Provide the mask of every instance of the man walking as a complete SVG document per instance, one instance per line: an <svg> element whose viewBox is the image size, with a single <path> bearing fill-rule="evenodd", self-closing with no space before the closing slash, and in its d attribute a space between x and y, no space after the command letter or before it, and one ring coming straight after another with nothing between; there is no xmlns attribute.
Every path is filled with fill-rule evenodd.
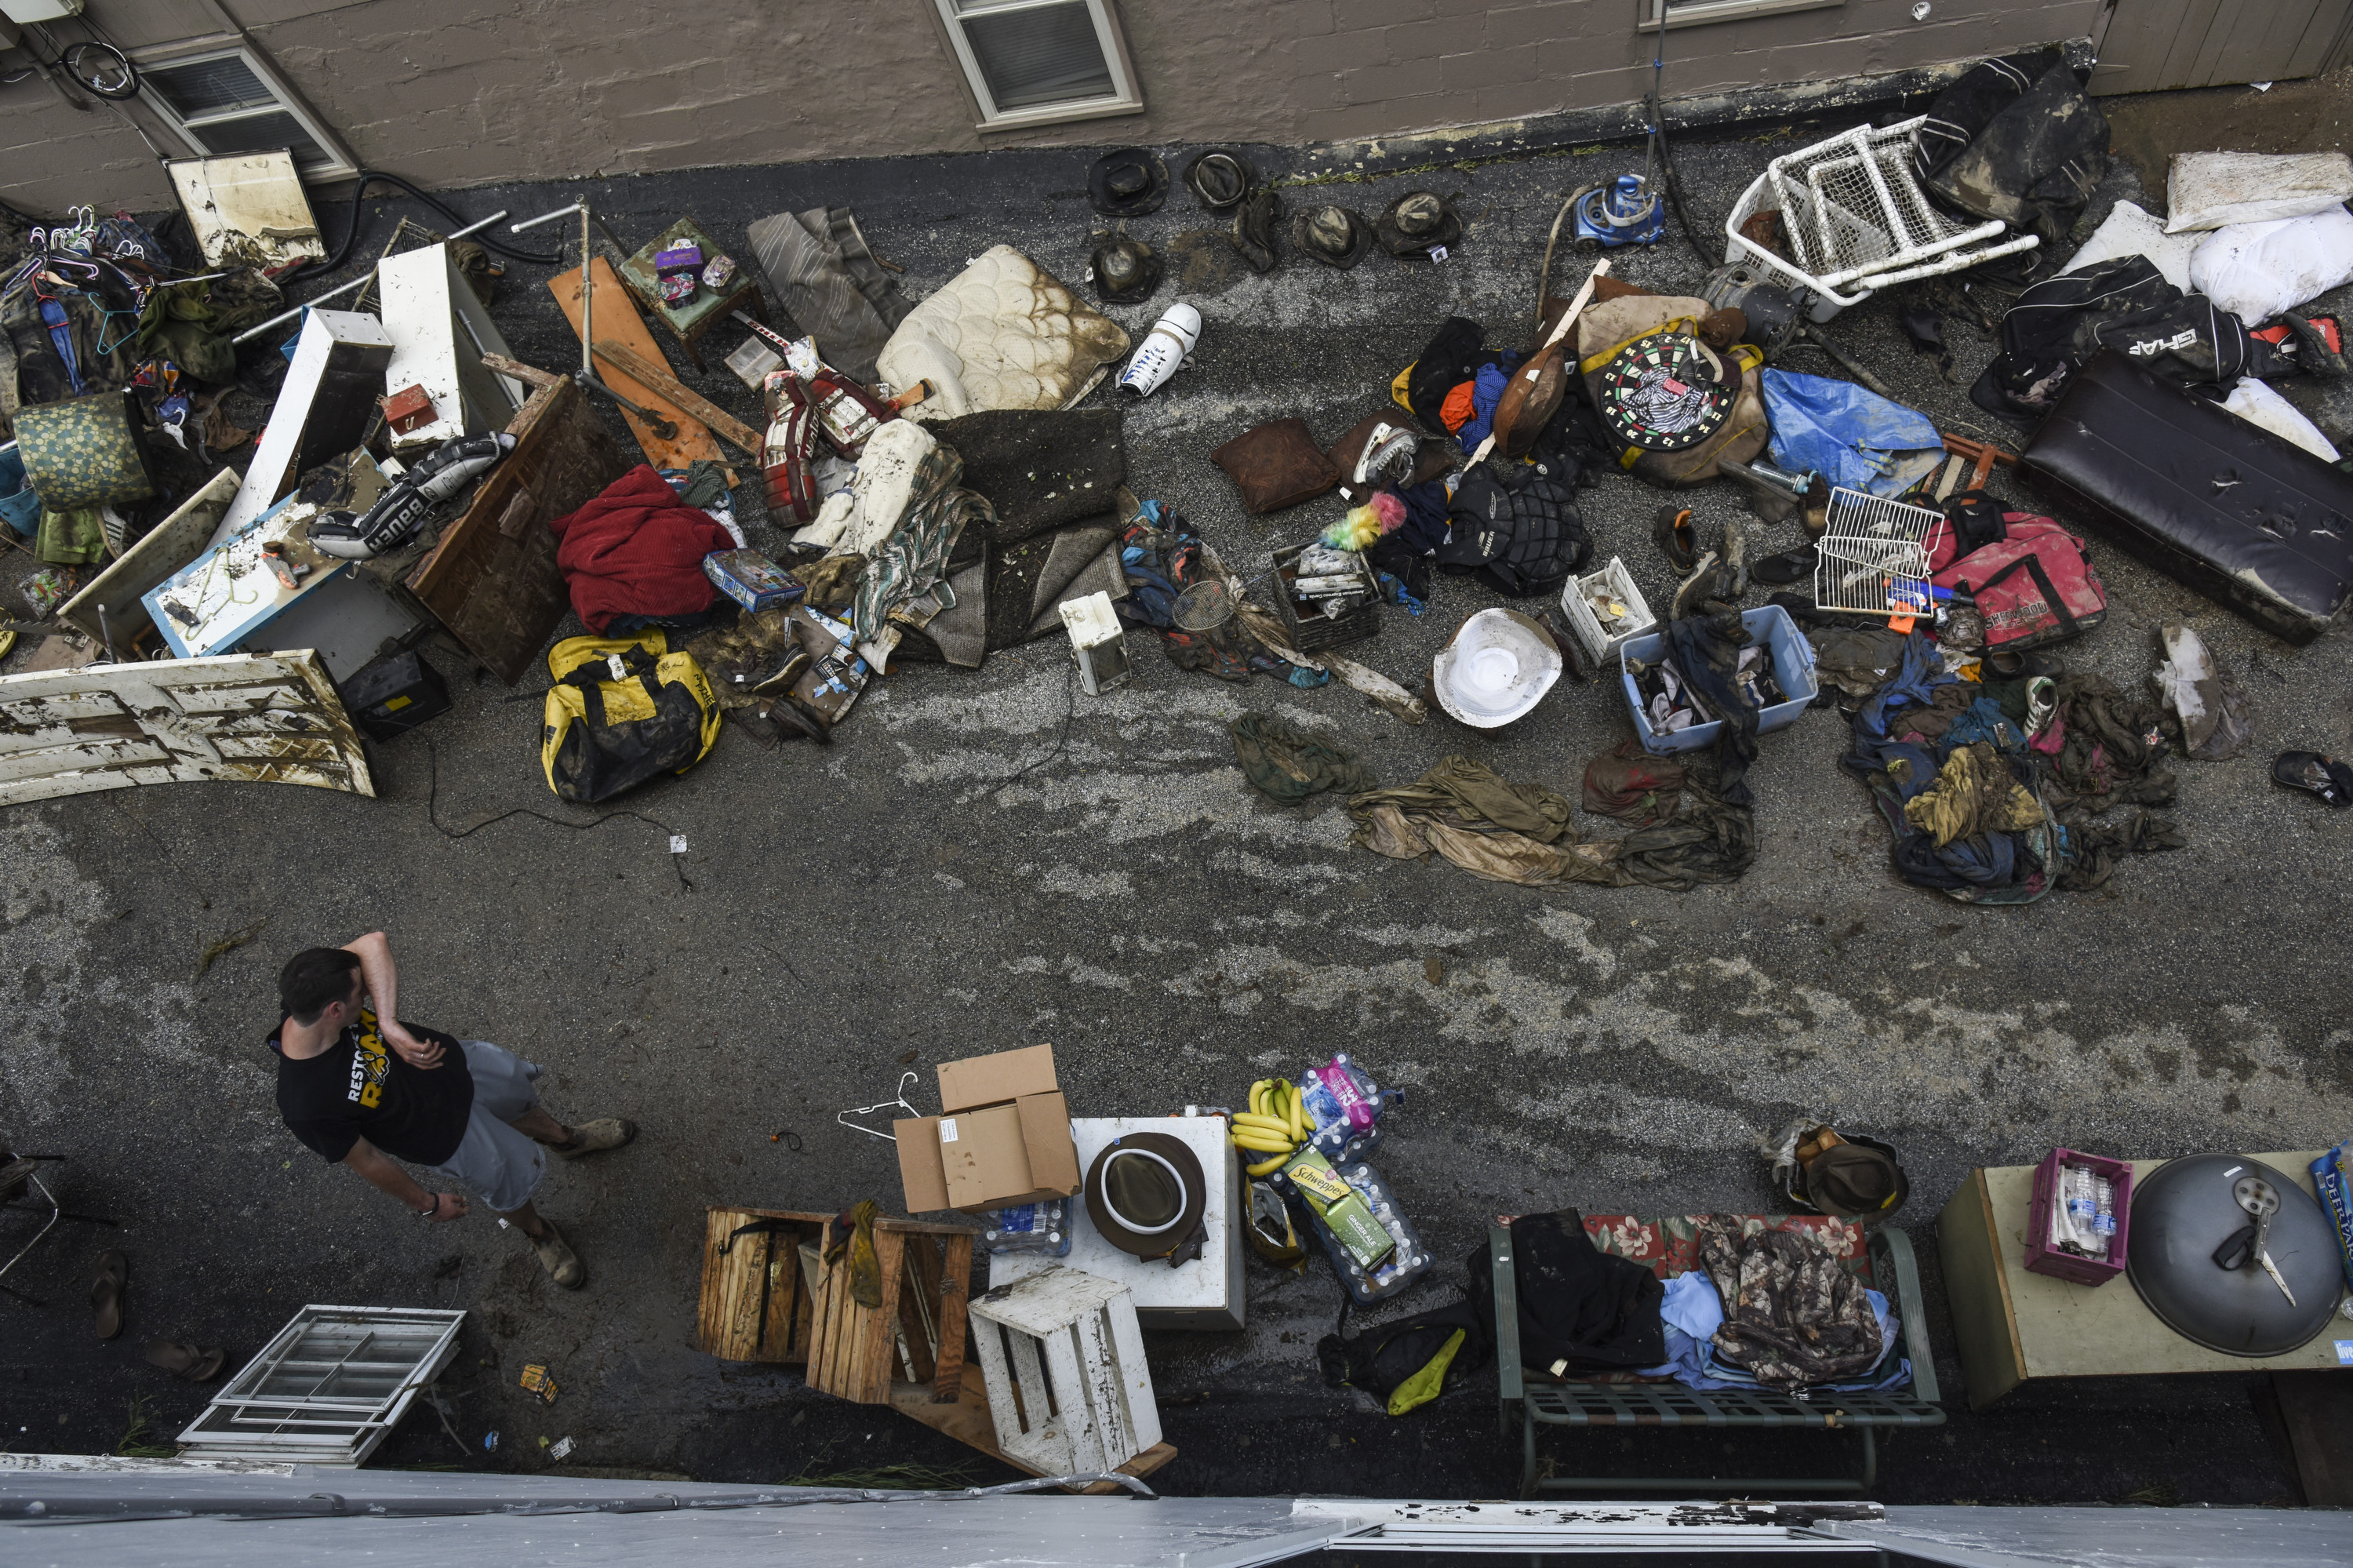
<svg viewBox="0 0 2353 1568"><path fill-rule="evenodd" d="M401 1022L396 1012L397 974L387 940L379 930L340 948L313 948L294 955L279 978L283 1020L269 1044L280 1055L277 1097L283 1119L298 1139L330 1162L343 1162L427 1223L463 1219L469 1202L459 1193L428 1191L395 1161L405 1160L471 1187L492 1210L524 1233L556 1285L575 1289L586 1284L585 1267L554 1224L537 1213L531 1201L546 1170L542 1144L569 1160L623 1146L637 1134L632 1122L607 1118L567 1128L541 1107L533 1084L543 1069L493 1044Z"/></svg>

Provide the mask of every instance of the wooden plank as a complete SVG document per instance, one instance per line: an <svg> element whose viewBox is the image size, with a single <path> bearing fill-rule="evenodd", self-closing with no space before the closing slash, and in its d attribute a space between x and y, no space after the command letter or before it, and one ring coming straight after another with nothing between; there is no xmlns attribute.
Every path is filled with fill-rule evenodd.
<svg viewBox="0 0 2353 1568"><path fill-rule="evenodd" d="M706 1234L697 1313L696 1347L724 1361L781 1362L791 1361L796 1322L806 1319L806 1293L799 1285L798 1244L818 1233L823 1216L797 1213L712 1207L706 1211ZM738 1227L766 1218L796 1222L797 1230L785 1234L738 1237L724 1254L720 1249ZM766 1332L763 1341L758 1320L762 1275L770 1275Z"/></svg>
<svg viewBox="0 0 2353 1568"><path fill-rule="evenodd" d="M903 1234L877 1229L873 1237L881 1277L881 1301L877 1308L857 1305L859 1360L857 1365L854 1402L863 1404L887 1404L891 1386L899 1371L897 1340L899 1314L898 1302L906 1284L905 1254L909 1238ZM846 1249L836 1266L842 1271L846 1287L850 1270L850 1253Z"/></svg>
<svg viewBox="0 0 2353 1568"><path fill-rule="evenodd" d="M448 526L406 579L406 588L477 657L510 686L519 681L570 607L549 522L575 511L617 480L630 467L619 444L574 383L561 378L535 392L508 428L518 444L483 480L463 514Z"/></svg>
<svg viewBox="0 0 2353 1568"><path fill-rule="evenodd" d="M374 795L360 740L315 654L300 652L98 665L0 677L0 733L34 740L0 757L0 805L147 783L175 781L287 782ZM216 696L226 685L240 694L236 709L227 719L183 702L184 695ZM253 734L252 715L265 709L282 712L286 735Z"/></svg>
<svg viewBox="0 0 2353 1568"><path fill-rule="evenodd" d="M1986 1202L1983 1171L1972 1171L1938 1216L1937 1235L1944 1281L1971 1408L1984 1408L2012 1391L2024 1377L2009 1303L2001 1287L1994 1229Z"/></svg>
<svg viewBox="0 0 2353 1568"><path fill-rule="evenodd" d="M971 1233L967 1232L945 1239L940 1300L941 1341L933 1394L934 1403L954 1404L959 1399L965 1369L968 1328L967 1300L973 1243Z"/></svg>
<svg viewBox="0 0 2353 1568"><path fill-rule="evenodd" d="M2353 1508L2353 1381L2317 1372L2277 1371L2271 1373L2271 1383L2289 1439L2306 1506L2316 1508Z"/></svg>
<svg viewBox="0 0 2353 1568"><path fill-rule="evenodd" d="M664 364L648 359L628 344L607 337L600 331L596 349L596 358L654 391L667 406L706 425L712 432L735 445L756 461L763 455L765 438L678 381Z"/></svg>
<svg viewBox="0 0 2353 1568"><path fill-rule="evenodd" d="M599 256L592 264L594 329L600 343L610 339L626 344L656 364L663 361L628 291L605 259ZM707 428L681 410L678 414L679 435L670 440L659 437L637 416L623 409L622 415L649 462L658 468L683 468L698 459L723 461L723 453ZM580 272L572 268L551 277L547 285L576 335L581 332ZM616 391L634 402L649 405L664 401L657 390L617 372L607 378Z"/></svg>
<svg viewBox="0 0 2353 1568"><path fill-rule="evenodd" d="M937 1374L937 1340L939 1337L940 1266L939 1247L935 1238L918 1235L901 1238L904 1259L902 1285L898 1294L897 1317L907 1360L906 1374L912 1382L932 1383Z"/></svg>

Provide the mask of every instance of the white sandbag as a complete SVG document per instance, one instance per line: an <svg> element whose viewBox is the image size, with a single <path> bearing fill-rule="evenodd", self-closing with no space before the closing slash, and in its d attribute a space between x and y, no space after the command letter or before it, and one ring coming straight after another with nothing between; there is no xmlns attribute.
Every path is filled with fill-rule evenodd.
<svg viewBox="0 0 2353 1568"><path fill-rule="evenodd" d="M2110 214L2060 270L2066 273L2118 257L2140 255L2151 261L2168 282L2186 292L2190 291L2189 258L2206 237L2202 234L2168 236L2162 222L2131 201L2117 201Z"/></svg>
<svg viewBox="0 0 2353 1568"><path fill-rule="evenodd" d="M2316 426L2282 395L2263 382L2251 376L2240 378L2221 407L2255 425L2274 433L2327 461L2337 462L2340 454Z"/></svg>
<svg viewBox="0 0 2353 1568"><path fill-rule="evenodd" d="M2339 207L2319 214L2260 223L2234 225L2212 232L2191 255L2189 272L2193 291L2207 294L2219 308L2237 313L2251 329L2285 310L2353 281L2353 214Z"/></svg>
<svg viewBox="0 0 2353 1568"><path fill-rule="evenodd" d="M2206 152L2174 154L2168 174L2167 234L2179 234L2321 213L2353 198L2353 158L2341 152L2281 154Z"/></svg>

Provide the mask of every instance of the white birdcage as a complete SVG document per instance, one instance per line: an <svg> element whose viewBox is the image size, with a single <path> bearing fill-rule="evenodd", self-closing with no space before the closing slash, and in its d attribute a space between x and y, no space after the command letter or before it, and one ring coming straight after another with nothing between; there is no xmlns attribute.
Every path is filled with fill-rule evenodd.
<svg viewBox="0 0 2353 1568"><path fill-rule="evenodd" d="M1972 224L1938 210L1918 185L1910 156L1912 134L1924 117L1883 129L1860 126L1774 160L1744 194L1726 219L1727 262L1746 262L1763 269L1775 283L1813 295L1812 318L1823 322L1874 290L1914 279L1960 270L1997 257L2033 248L2040 242L2031 234L2003 238L2009 226L1998 220ZM1767 208L1778 208L1788 255L1779 254L1741 233L1740 226Z"/></svg>
<svg viewBox="0 0 2353 1568"><path fill-rule="evenodd" d="M1930 530L1943 521L1941 513L1839 486L1831 492L1825 533L1818 543L1815 584L1816 607L1821 610L1880 616L1926 609Z"/></svg>

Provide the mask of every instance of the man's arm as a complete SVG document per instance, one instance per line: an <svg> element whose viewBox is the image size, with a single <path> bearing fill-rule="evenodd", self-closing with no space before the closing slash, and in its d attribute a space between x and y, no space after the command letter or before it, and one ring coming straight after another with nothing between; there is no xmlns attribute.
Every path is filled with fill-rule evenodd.
<svg viewBox="0 0 2353 1568"><path fill-rule="evenodd" d="M464 1218L468 1211L467 1200L459 1193L434 1193L417 1183L406 1171L362 1137L346 1154L343 1162L381 1191L403 1203L411 1213L425 1215L430 1207L432 1219L441 1223Z"/></svg>
<svg viewBox="0 0 2353 1568"><path fill-rule="evenodd" d="M364 987L372 1001L384 1039L412 1066L427 1070L438 1066L445 1052L438 1044L418 1040L397 1019L397 971L385 934L380 930L366 934L343 946L359 959Z"/></svg>

